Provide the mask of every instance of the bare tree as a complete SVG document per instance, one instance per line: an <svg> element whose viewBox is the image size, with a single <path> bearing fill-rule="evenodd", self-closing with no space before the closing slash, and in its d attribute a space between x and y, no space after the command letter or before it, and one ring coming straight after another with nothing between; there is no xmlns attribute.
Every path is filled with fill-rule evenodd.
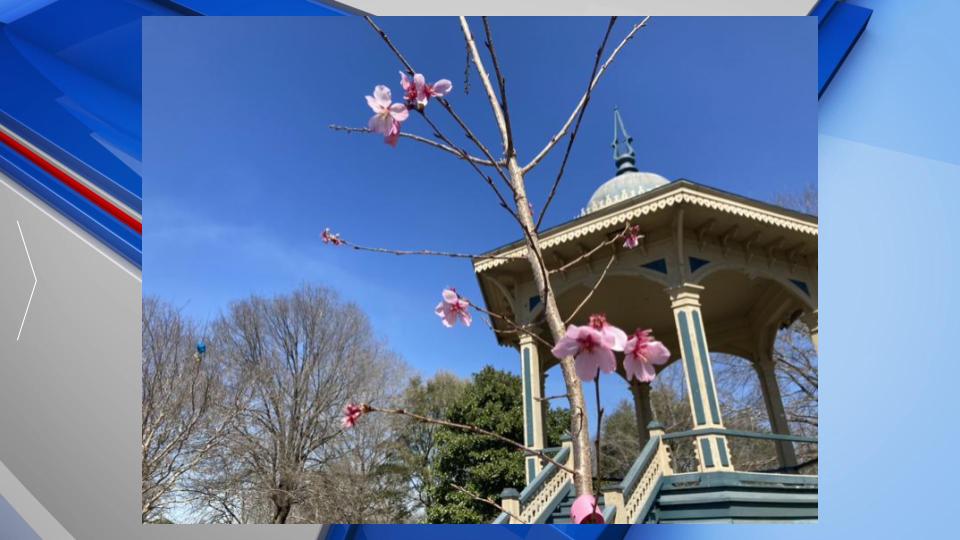
<svg viewBox="0 0 960 540"><path fill-rule="evenodd" d="M193 490L216 518L229 521L249 521L288 522L295 508L317 492L311 489L310 472L337 461L343 449L330 443L341 431L342 406L349 401L384 398L381 375L387 373L402 381L403 373L398 359L374 337L367 318L355 305L342 303L332 291L320 287L304 286L290 294L266 298L256 296L231 304L229 311L214 324L214 335L211 345L219 362L223 362L229 378L249 387L249 397L227 444L221 450L220 469L210 468Z"/></svg>
<svg viewBox="0 0 960 540"><path fill-rule="evenodd" d="M164 513L173 504L182 479L212 453L223 441L238 413L238 400L223 385L216 367L197 350L199 332L196 327L169 304L149 296L143 300L142 325L142 520L146 522L164 519Z"/></svg>
<svg viewBox="0 0 960 540"><path fill-rule="evenodd" d="M430 128L435 140L422 136L407 137L417 142L427 144L464 161L491 190L499 205L518 226L526 246L526 259L543 305L542 326L549 339L557 344L564 337L566 323L577 313L561 314L551 281L551 273L545 262L539 231L544 216L558 189L574 142L593 91L608 68L631 39L647 24L648 17L633 26L605 57L606 48L617 18L610 18L600 41L589 76L585 81L585 90L560 128L525 164L520 161L518 146L513 130L507 92L507 81L497 54L489 21L483 17L483 44L486 50L486 58L482 54L467 17L460 17L459 22L468 54L468 63L475 68L495 122L500 141L498 157L476 135L447 99L438 96L434 99L456 124L463 137L480 155L473 155L443 132L428 114L423 103L408 102L411 112L416 113ZM573 469L574 485L578 496L594 492L591 441L582 386L574 368L575 360L570 356L559 359L569 404L574 463ZM538 218L534 216L524 178L566 139L559 170ZM370 26L382 39L408 76L416 79L418 72L385 31L369 17L364 17ZM392 250L362 246L364 249L399 254L460 256L427 250ZM508 321L517 331L526 333L546 342L535 329L522 327L514 321ZM337 235L331 235L326 230L323 240L338 246L346 243ZM370 131L363 128L330 126L341 131ZM385 132L389 142L390 133L400 136L399 126L395 124L392 132ZM505 320L504 315L484 313ZM400 117L407 118L406 109ZM599 287L602 277L593 287Z"/></svg>

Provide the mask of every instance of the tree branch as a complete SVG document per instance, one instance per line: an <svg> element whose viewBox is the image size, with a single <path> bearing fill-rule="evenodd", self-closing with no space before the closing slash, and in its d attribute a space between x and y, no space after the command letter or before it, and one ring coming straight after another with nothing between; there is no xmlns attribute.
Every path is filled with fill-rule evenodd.
<svg viewBox="0 0 960 540"><path fill-rule="evenodd" d="M523 256L484 255L456 252L439 251L423 249L417 250L404 250L360 245L341 238L337 237L340 244L353 250L400 256L432 256L454 258L461 258L475 260L495 259L512 260L524 260Z"/></svg>
<svg viewBox="0 0 960 540"><path fill-rule="evenodd" d="M483 497L475 493L470 491L463 487L453 483L448 484L458 491L470 496L475 500L488 504L498 509L502 512L510 516L520 523L525 524L528 523L520 517L508 511L502 506L491 499Z"/></svg>
<svg viewBox="0 0 960 540"><path fill-rule="evenodd" d="M583 308L593 295L606 276L616 258L616 252L611 254L609 261L593 286L582 300L577 307L564 323L566 325L575 318L578 312Z"/></svg>
<svg viewBox="0 0 960 540"><path fill-rule="evenodd" d="M497 166L501 165L479 157L468 154L465 156L457 149L442 143L437 142L422 136L404 132L400 132L399 137L410 139L418 142L423 143L453 155L458 158L468 160L481 165L490 166ZM354 127L332 124L328 126L332 130L350 133L361 133L370 134L374 132L368 128Z"/></svg>
<svg viewBox="0 0 960 540"><path fill-rule="evenodd" d="M486 91L502 140L504 153L505 155L508 147L509 136L503 110L492 85L489 75L484 65L471 32L468 22L464 16L459 17L462 32L472 55L474 65L478 72L483 86Z"/></svg>
<svg viewBox="0 0 960 540"><path fill-rule="evenodd" d="M588 93L592 91L609 66L618 55L629 40L631 40L638 31L645 27L650 17L646 16L641 22L634 26L611 53L599 69L588 89L558 133L554 135L546 145L527 165L522 168L523 173L527 173L543 160L546 156L565 135L579 114L581 108L584 107L588 98Z"/></svg>
<svg viewBox="0 0 960 540"><path fill-rule="evenodd" d="M552 186L543 208L540 213L535 228L539 230L546 215L547 210L556 194L573 146L580 128L581 122L591 97L593 82L596 77L598 68L609 37L617 19L615 16L610 18L606 31L596 54L587 89L584 95L583 104L577 115L576 122L569 138L568 143L564 152L557 176Z"/></svg>
<svg viewBox="0 0 960 540"><path fill-rule="evenodd" d="M429 417L407 411L401 408L392 409L375 407L368 404L361 404L360 406L364 412L375 412L405 416L421 422L439 425L462 430L490 437L510 445L524 452L525 454L538 457L543 460L553 464L559 468L572 474L576 472L548 456L541 450L530 448L520 443L509 438L491 431L472 425L453 422Z"/></svg>

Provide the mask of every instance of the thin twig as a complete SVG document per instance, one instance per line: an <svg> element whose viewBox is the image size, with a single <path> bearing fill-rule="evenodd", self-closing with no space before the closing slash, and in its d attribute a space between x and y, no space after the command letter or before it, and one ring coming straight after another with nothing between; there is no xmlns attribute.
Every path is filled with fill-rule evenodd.
<svg viewBox="0 0 960 540"><path fill-rule="evenodd" d="M421 136L405 132L401 132L399 136L432 146L445 152L452 154L461 159L465 159L481 165L490 166L497 166L501 165L489 161L483 158L467 154L466 156L462 155L457 149ZM376 133L368 128L354 127L332 124L328 126L332 130L350 133L364 133L369 134Z"/></svg>
<svg viewBox="0 0 960 540"><path fill-rule="evenodd" d="M498 509L502 512L508 515L520 523L525 524L527 523L527 521L507 510L502 506L491 499L483 497L463 487L453 483L448 484L458 491L470 496L475 500L488 504Z"/></svg>
<svg viewBox="0 0 960 540"><path fill-rule="evenodd" d="M596 448L596 474L597 482L595 488L598 499L601 480L601 438L603 410L600 401L600 378L599 373L595 379L595 390L597 414L597 434L595 442Z"/></svg>
<svg viewBox="0 0 960 540"><path fill-rule="evenodd" d="M530 448L516 441L504 436L477 426L433 418L410 412L400 408L391 409L372 406L368 404L362 404L361 407L364 412L377 412L405 416L418 421L462 430L490 437L510 445L522 451L528 455L537 457L556 466L561 469L575 475L573 470L553 459L541 450Z"/></svg>
<svg viewBox="0 0 960 540"><path fill-rule="evenodd" d="M563 395L558 395L536 398L535 399L535 400L540 401L550 401L556 399L569 398L569 394L561 394Z"/></svg>
<svg viewBox="0 0 960 540"><path fill-rule="evenodd" d="M616 252L613 252L607 264L595 283L588 293L565 322L565 325L569 324L590 299L604 279L616 258Z"/></svg>
<svg viewBox="0 0 960 540"><path fill-rule="evenodd" d="M509 112L506 87L506 81L500 66L493 42L492 34L488 19L485 15L482 20L486 37L485 44L490 54L496 77L500 94L500 103L503 113L507 142L505 153L505 157L509 158L515 155L516 151Z"/></svg>
<svg viewBox="0 0 960 540"><path fill-rule="evenodd" d="M578 115L580 110L585 104L587 94L585 93L567 120L561 128L559 132L552 137L545 146L522 170L524 173L528 172L543 160L544 158L563 137L564 137ZM618 55L628 41L632 39L639 30L645 27L650 17L646 16L641 22L634 26L615 48L601 66L587 91L592 91L611 63Z"/></svg>
<svg viewBox="0 0 960 540"><path fill-rule="evenodd" d="M596 54L588 84L586 91L584 95L583 104L579 111L574 128L568 140L558 172L557 176L553 184L536 224L536 230L539 230L547 212L547 210L555 196L566 167L570 154L592 94L593 81L596 76L599 65L608 40L617 19L617 16L611 17L607 28Z"/></svg>
<svg viewBox="0 0 960 540"><path fill-rule="evenodd" d="M524 326L517 323L508 317L485 309L467 300L468 305L477 311L503 321L513 327L516 331L530 336L537 340L549 348L553 348L553 344L544 339L540 335Z"/></svg>
<svg viewBox="0 0 960 540"><path fill-rule="evenodd" d="M467 253L439 251L423 249L417 250L404 250L360 245L338 237L339 242L344 246L354 250L361 251L402 256L412 255L415 256L433 256L453 258L461 258L475 260L497 259L510 260L521 260L525 257L514 255L515 256L492 255L480 255Z"/></svg>
<svg viewBox="0 0 960 540"><path fill-rule="evenodd" d="M463 15L459 17L462 32L473 57L473 63L479 74L481 82L485 89L503 141L503 148L505 155L506 153L509 137L507 132L506 123L501 105L494 90L488 73L481 58L467 20Z"/></svg>
<svg viewBox="0 0 960 540"><path fill-rule="evenodd" d="M599 244L587 252L582 254L576 258L555 269L549 271L551 274L564 271L570 268L582 260L586 259L604 247L612 244L624 238L632 225L627 224L624 230L615 236ZM637 236L642 238L642 235Z"/></svg>

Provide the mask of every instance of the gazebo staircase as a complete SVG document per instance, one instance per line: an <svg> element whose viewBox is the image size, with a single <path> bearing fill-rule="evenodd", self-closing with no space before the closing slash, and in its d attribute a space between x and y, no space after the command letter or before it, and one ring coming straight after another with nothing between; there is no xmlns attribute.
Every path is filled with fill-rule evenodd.
<svg viewBox="0 0 960 540"><path fill-rule="evenodd" d="M604 490L598 502L606 523L628 524L641 523L757 523L816 522L818 515L818 477L813 475L724 471L675 473L672 468L668 441L697 437L698 431L665 434L659 424L651 423L650 438L624 479L618 484ZM571 474L553 464L548 464L521 493L509 488L502 493L502 505L509 513L501 513L494 523L536 523L559 524L570 523L570 510L575 498ZM817 443L814 438L725 430L725 436L803 443ZM573 461L569 441L552 458L570 467Z"/></svg>

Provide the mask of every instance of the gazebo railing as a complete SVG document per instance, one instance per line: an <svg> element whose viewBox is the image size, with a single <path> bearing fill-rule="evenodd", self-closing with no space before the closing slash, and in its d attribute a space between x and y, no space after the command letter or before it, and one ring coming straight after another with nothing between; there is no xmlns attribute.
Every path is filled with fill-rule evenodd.
<svg viewBox="0 0 960 540"><path fill-rule="evenodd" d="M627 524L636 523L645 515L653 501L662 478L672 473L669 446L665 443L663 430L659 423L653 422L648 426L650 438L620 484L604 492L604 518L606 523Z"/></svg>
<svg viewBox="0 0 960 540"><path fill-rule="evenodd" d="M572 474L553 463L547 463L536 477L519 493L514 489L505 489L501 495L501 504L508 513L503 512L494 520L494 524L519 523L543 523L559 501L566 493L566 489L572 480ZM573 463L572 454L572 444L566 440L559 451L551 458L557 462L572 468Z"/></svg>
<svg viewBox="0 0 960 540"><path fill-rule="evenodd" d="M818 444L818 439L814 437L784 434L756 432L721 428L701 428L697 429L670 433L663 435L663 440L668 443L677 443L684 440L691 439L701 436L720 435L733 439L739 438L744 439L760 440L772 442L785 442L814 445ZM792 473L798 473L799 470L816 462L815 458L792 467L782 467L775 469L751 472ZM675 462L674 467L680 472L685 472L682 465ZM679 456L678 452L674 449L674 457L677 462Z"/></svg>

